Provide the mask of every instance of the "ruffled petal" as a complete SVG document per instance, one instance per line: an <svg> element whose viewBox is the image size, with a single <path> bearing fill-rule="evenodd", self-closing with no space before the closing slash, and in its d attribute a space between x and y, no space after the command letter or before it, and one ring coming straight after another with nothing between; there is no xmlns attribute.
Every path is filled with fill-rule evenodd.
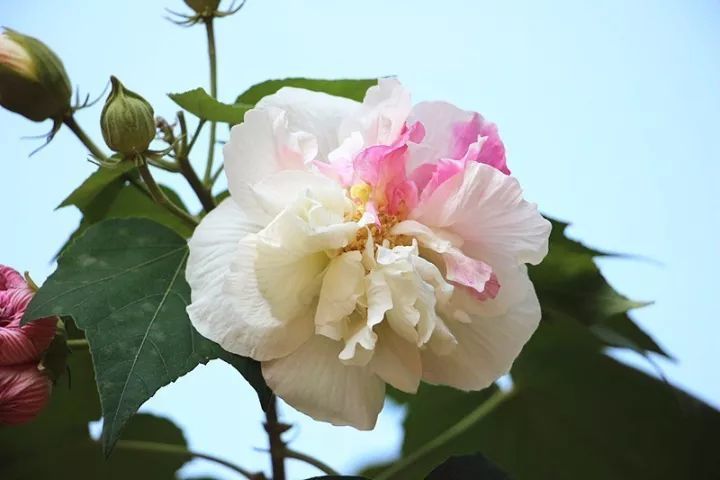
<svg viewBox="0 0 720 480"><path fill-rule="evenodd" d="M343 320L355 310L358 300L364 292L365 270L362 264L362 256L359 251L350 251L335 257L330 263L323 278L315 319L316 332L335 340L341 340L345 332Z"/></svg>
<svg viewBox="0 0 720 480"><path fill-rule="evenodd" d="M382 408L385 394L385 383L367 367L345 366L337 359L343 344L321 336L315 335L295 351L286 357L262 363L263 375L269 387L287 403L317 420L329 422L335 425L349 425L362 430L369 430L374 427L379 413Z"/></svg>
<svg viewBox="0 0 720 480"><path fill-rule="evenodd" d="M378 80L378 85L371 87L367 92L361 107L354 115L348 118L341 124L340 131L341 138L346 138L354 132L360 132L363 137L365 146L380 145L389 145L395 142L402 132L409 114L412 108L410 94L396 78L383 78Z"/></svg>
<svg viewBox="0 0 720 480"><path fill-rule="evenodd" d="M340 145L338 133L342 120L355 114L361 106L359 102L346 98L300 88L288 87L283 87L274 94L265 97L257 103L258 107L273 107L285 111L289 130L294 131L306 132L312 135L317 141L317 158L321 161L327 160L329 153Z"/></svg>
<svg viewBox="0 0 720 480"><path fill-rule="evenodd" d="M283 170L304 170L317 157L318 149L317 139L310 133L291 129L286 111L273 107L251 109L246 113L244 122L232 128L229 140L223 148L225 170L230 191L233 196L243 189L247 183L255 183L274 173Z"/></svg>
<svg viewBox="0 0 720 480"><path fill-rule="evenodd" d="M513 362L536 329L541 316L540 306L530 280L525 275L524 284L524 298L510 307L504 314L497 316L488 316L470 311L465 311L467 318L465 322L458 321L455 309L461 310L470 304L473 308L482 308L482 303L470 298L470 294L464 290L456 290L452 301L444 310L447 325L457 340L457 345L451 352L439 356L432 348L422 351L423 379L430 383L447 385L464 390L479 390L487 387L510 370Z"/></svg>
<svg viewBox="0 0 720 480"><path fill-rule="evenodd" d="M254 301L263 306L267 306L259 291L254 272L255 249L253 233L259 230L266 218L256 205L252 205L252 197L245 194L245 208L241 209L233 199L227 199L203 219L189 242L190 253L186 270L186 277L191 287L191 304L187 310L194 327L204 336L218 343L225 349L234 353L260 359L287 354L303 342L312 332L312 322L297 322L284 329L285 322L278 322L269 312L269 307L253 309ZM248 285L242 285L244 278L242 273L247 273ZM292 338L294 334L301 338Z"/></svg>
<svg viewBox="0 0 720 480"><path fill-rule="evenodd" d="M465 255L485 261L495 268L495 261L538 264L547 253L551 224L540 215L535 204L525 201L522 197L522 191L516 179L506 175L494 168L480 163L471 162L465 165L464 171L449 179L423 200L411 214L412 218L430 227L448 230L465 240L462 246Z"/></svg>
<svg viewBox="0 0 720 480"><path fill-rule="evenodd" d="M378 339L373 357L369 364L369 368L373 370L383 381L402 391L409 393L416 393L422 374L422 369L419 350L415 344L407 341L400 337L389 327L382 325L378 327Z"/></svg>

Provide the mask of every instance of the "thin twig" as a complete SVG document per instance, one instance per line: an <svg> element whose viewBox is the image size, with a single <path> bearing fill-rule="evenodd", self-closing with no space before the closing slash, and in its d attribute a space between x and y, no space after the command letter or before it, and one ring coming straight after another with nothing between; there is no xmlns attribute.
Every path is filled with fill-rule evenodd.
<svg viewBox="0 0 720 480"><path fill-rule="evenodd" d="M182 220L192 228L196 227L198 223L196 219L169 200L163 191L155 181L147 165L143 160L138 167L140 174L148 188L153 200L165 208L170 212Z"/></svg>
<svg viewBox="0 0 720 480"><path fill-rule="evenodd" d="M217 60L213 18L212 16L203 20L206 28L208 47L209 64L210 68L210 94L212 98L217 99ZM209 185L211 180L211 176L213 172L213 164L215 151L216 133L216 123L211 121L210 130L208 157L204 177L204 184Z"/></svg>
<svg viewBox="0 0 720 480"><path fill-rule="evenodd" d="M127 450L166 454L199 458L211 461L224 466L242 475L249 480L258 480L265 477L262 474L254 473L244 468L231 463L227 461L211 455L192 451L183 446L153 442L124 440L119 440L116 445L116 448Z"/></svg>
<svg viewBox="0 0 720 480"><path fill-rule="evenodd" d="M266 410L266 419L265 428L269 439L272 469L272 480L286 480L284 460L286 452L285 444L282 438L282 433L287 430L287 426L283 425L278 421L277 410L277 402L275 397L273 396Z"/></svg>
<svg viewBox="0 0 720 480"><path fill-rule="evenodd" d="M302 461L315 467L321 471L329 475L341 475L331 467L318 459L308 455L286 448L285 453L285 457Z"/></svg>

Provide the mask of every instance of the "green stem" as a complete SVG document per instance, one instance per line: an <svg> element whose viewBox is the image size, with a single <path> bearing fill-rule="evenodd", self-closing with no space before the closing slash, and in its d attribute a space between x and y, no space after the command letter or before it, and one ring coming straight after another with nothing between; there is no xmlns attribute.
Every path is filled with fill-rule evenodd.
<svg viewBox="0 0 720 480"><path fill-rule="evenodd" d="M204 22L206 27L209 61L210 69L210 94L212 98L217 99L217 61L213 17L207 17ZM216 142L216 123L211 121L210 130L208 157L204 177L204 183L209 186L212 174Z"/></svg>
<svg viewBox="0 0 720 480"><path fill-rule="evenodd" d="M89 344L87 340L85 339L68 339L66 342L68 347L73 348L88 348Z"/></svg>
<svg viewBox="0 0 720 480"><path fill-rule="evenodd" d="M198 223L196 219L180 208L168 199L166 195L155 181L147 165L143 159L138 167L138 169L142 178L149 190L149 192L154 201L185 222L192 228L196 227Z"/></svg>
<svg viewBox="0 0 720 480"><path fill-rule="evenodd" d="M437 436L409 455L397 461L393 465L376 476L374 480L395 480L408 478L406 470L412 467L425 457L465 432L493 410L498 405L507 399L509 395L512 395L512 391L508 392L497 391L497 392L454 425Z"/></svg>
<svg viewBox="0 0 720 480"><path fill-rule="evenodd" d="M179 142L175 142L178 148L176 150L176 160L178 169L191 187L207 213L209 213L216 205L211 192L211 187L207 189L195 171L189 159L189 154L198 136L204 122L204 120L200 120L192 139L188 144L188 133L187 126L183 112L179 111L177 115L178 120L181 130L181 135Z"/></svg>
<svg viewBox="0 0 720 480"><path fill-rule="evenodd" d="M72 115L67 115L63 121L90 152L95 157L104 161L108 161L107 156L95 144L78 124ZM146 188L132 176L126 173L122 176L141 192L151 198L152 198L150 194Z"/></svg>
<svg viewBox="0 0 720 480"><path fill-rule="evenodd" d="M272 480L286 480L284 460L286 453L286 449L285 444L282 438L282 433L287 429L278 421L277 410L277 404L276 397L273 396L266 410L266 421L265 428L269 439L272 469Z"/></svg>
<svg viewBox="0 0 720 480"><path fill-rule="evenodd" d="M102 152L82 129L71 114L68 116L64 117L63 121L68 127L85 146L89 150L92 155L100 160L107 160L107 156Z"/></svg>
<svg viewBox="0 0 720 480"><path fill-rule="evenodd" d="M181 172L195 193L202 205L205 211L208 213L216 207L215 201L210 191L201 180L195 171L186 155L184 154L177 158L177 159Z"/></svg>
<svg viewBox="0 0 720 480"><path fill-rule="evenodd" d="M339 476L340 474L331 467L321 461L320 460L305 454L295 451L291 449L285 449L285 457L294 459L302 461L311 465L315 467L321 471L329 475Z"/></svg>
<svg viewBox="0 0 720 480"><path fill-rule="evenodd" d="M221 173L222 173L224 169L224 165L220 165L216 171L212 176L211 183L211 185L214 185L218 179Z"/></svg>
<svg viewBox="0 0 720 480"><path fill-rule="evenodd" d="M183 446L143 441L119 440L116 445L116 448L128 450L156 453L199 458L211 461L224 466L242 475L246 478L252 480L262 478L259 474L251 472L241 467L211 455L192 451Z"/></svg>

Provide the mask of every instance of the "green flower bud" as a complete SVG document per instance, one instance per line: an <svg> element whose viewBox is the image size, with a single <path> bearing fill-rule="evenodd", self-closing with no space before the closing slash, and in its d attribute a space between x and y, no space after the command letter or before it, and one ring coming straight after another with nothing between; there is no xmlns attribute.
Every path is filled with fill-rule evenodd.
<svg viewBox="0 0 720 480"><path fill-rule="evenodd" d="M198 14L201 15L209 15L217 10L219 6L221 0L184 0L187 6L188 6Z"/></svg>
<svg viewBox="0 0 720 480"><path fill-rule="evenodd" d="M70 104L72 89L67 74L61 61L45 44L35 38L24 35L6 28L0 35L0 105L33 121L42 121L50 118L56 120L71 110Z"/></svg>
<svg viewBox="0 0 720 480"><path fill-rule="evenodd" d="M153 107L146 100L137 94L125 88L116 77L111 76L112 89L107 99L101 114L101 126L102 134L107 145L110 149L121 154L129 155L142 153L147 150L156 133Z"/></svg>

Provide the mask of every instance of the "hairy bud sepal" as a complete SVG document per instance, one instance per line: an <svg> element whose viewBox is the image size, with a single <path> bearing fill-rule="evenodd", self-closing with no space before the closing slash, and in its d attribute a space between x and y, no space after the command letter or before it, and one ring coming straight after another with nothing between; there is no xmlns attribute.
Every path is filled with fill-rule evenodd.
<svg viewBox="0 0 720 480"><path fill-rule="evenodd" d="M127 89L115 76L111 77L112 89L107 99L101 115L101 128L103 137L108 147L115 152L124 156L133 157L137 156L148 150L150 144L156 135L155 122L153 108L143 97Z"/></svg>
<svg viewBox="0 0 720 480"><path fill-rule="evenodd" d="M71 110L72 89L65 69L59 57L42 42L37 39L6 28L0 35L0 105L33 121L43 121L50 118L57 122Z"/></svg>

